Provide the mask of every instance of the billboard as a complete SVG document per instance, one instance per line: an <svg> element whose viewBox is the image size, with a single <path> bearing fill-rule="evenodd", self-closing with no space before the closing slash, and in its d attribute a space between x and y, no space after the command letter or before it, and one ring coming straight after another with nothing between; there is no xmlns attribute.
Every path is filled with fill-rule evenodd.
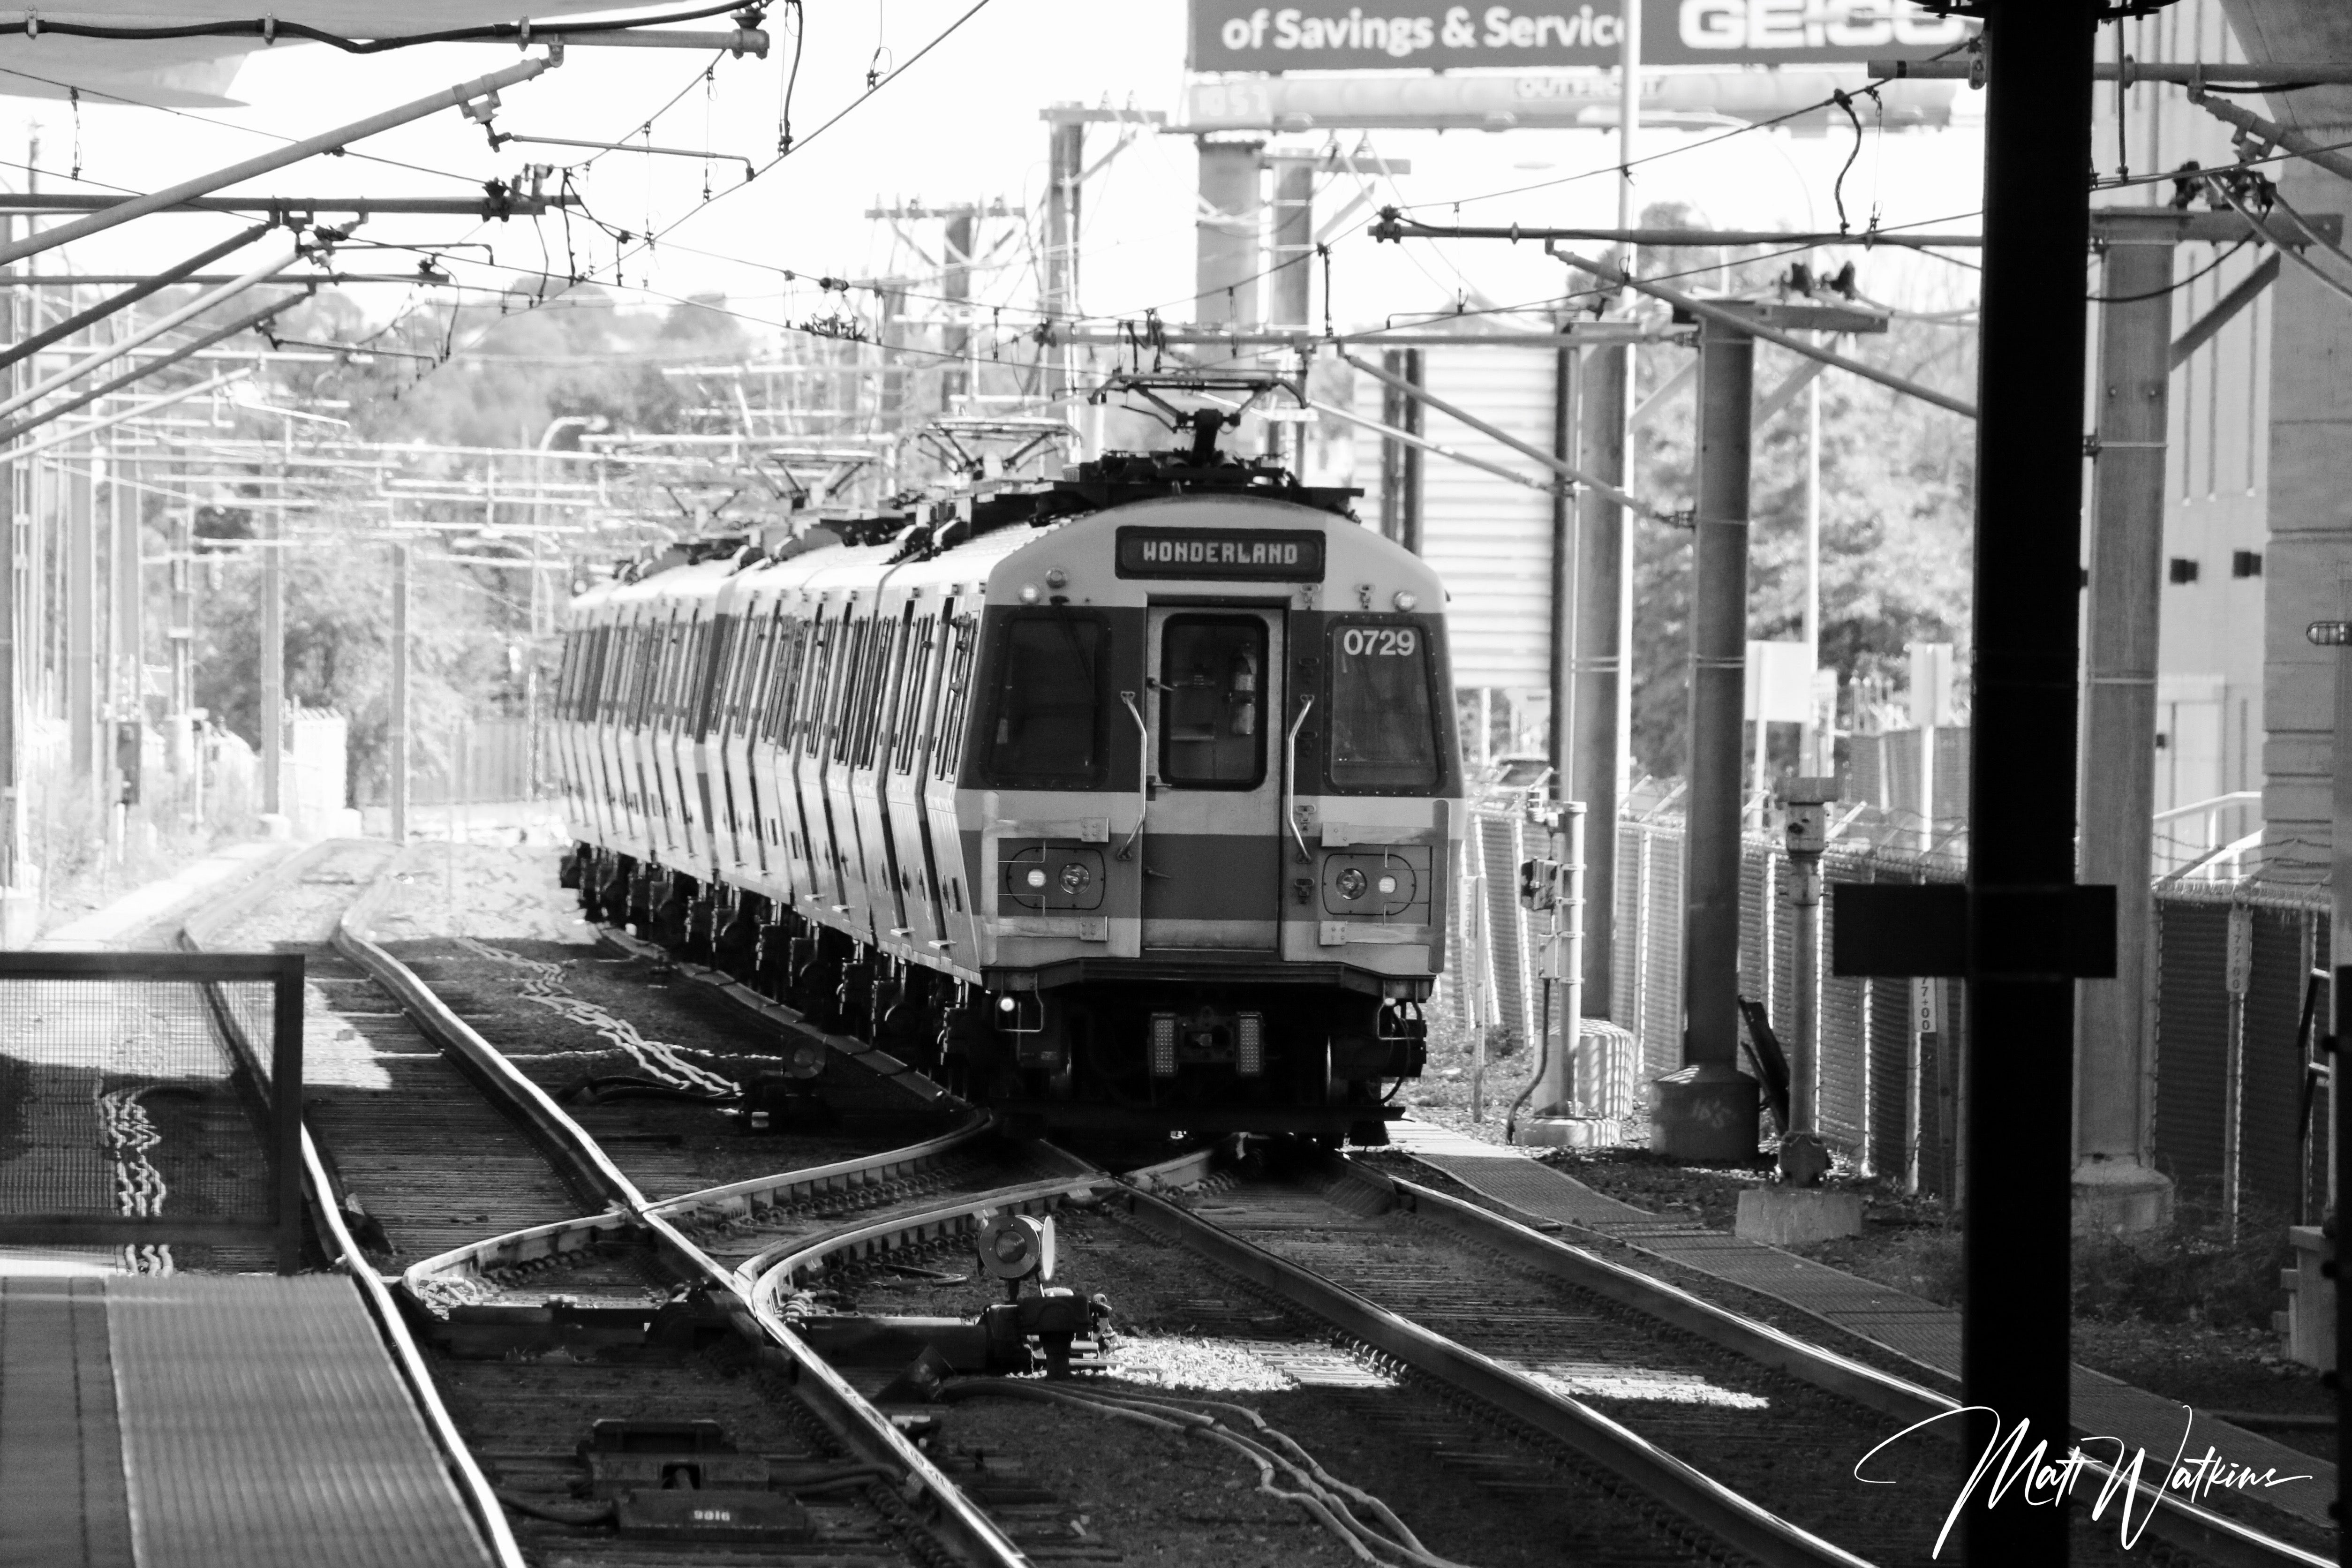
<svg viewBox="0 0 2352 1568"><path fill-rule="evenodd" d="M1191 0L1188 65L1194 71L1286 72L1315 70L1609 68L1620 61L1622 0L1553 0L1557 9L1496 5L1449 5L1438 0L1372 0L1376 9L1341 0L1269 5L1244 0ZM1933 15L1914 0L1629 0L1641 5L1643 64L1719 66L1858 64L1868 58L1924 58L1950 48L1969 36L1964 19Z"/></svg>

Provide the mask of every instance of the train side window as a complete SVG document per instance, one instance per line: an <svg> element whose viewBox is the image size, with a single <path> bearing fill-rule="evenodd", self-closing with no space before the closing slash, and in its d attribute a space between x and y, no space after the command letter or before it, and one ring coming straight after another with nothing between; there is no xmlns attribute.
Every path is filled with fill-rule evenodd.
<svg viewBox="0 0 2352 1568"><path fill-rule="evenodd" d="M1426 629L1413 623L1349 618L1333 623L1328 631L1329 679L1328 776L1333 788L1379 793L1434 789L1444 779L1433 700L1431 652Z"/></svg>
<svg viewBox="0 0 2352 1568"><path fill-rule="evenodd" d="M700 677L694 690L688 693L689 710L692 715L691 734L698 739L708 739L712 731L733 656L740 616L721 615L714 624L706 622L704 642L706 651L690 668Z"/></svg>
<svg viewBox="0 0 2352 1568"><path fill-rule="evenodd" d="M936 616L922 617L910 630L898 704L892 760L897 772L903 776L912 773L919 757L928 755L930 742L930 724L938 693L939 621Z"/></svg>
<svg viewBox="0 0 2352 1568"><path fill-rule="evenodd" d="M881 621L877 616L873 627L866 691L857 714L858 731L854 755L855 765L862 769L873 767L881 752L881 743L893 713L887 700L893 696L902 644L900 621Z"/></svg>
<svg viewBox="0 0 2352 1568"><path fill-rule="evenodd" d="M848 763L853 732L856 721L873 622L845 618L835 660L838 671L822 739L835 763Z"/></svg>
<svg viewBox="0 0 2352 1568"><path fill-rule="evenodd" d="M796 698L804 677L804 654L809 641L807 623L793 616L781 621L776 636L775 669L770 680L762 739L769 744L781 746L788 737Z"/></svg>
<svg viewBox="0 0 2352 1568"><path fill-rule="evenodd" d="M1165 784L1190 788L1247 790L1263 782L1265 767L1264 710L1268 637L1265 623L1255 616L1186 615L1170 617L1163 626L1160 668L1160 773Z"/></svg>
<svg viewBox="0 0 2352 1568"><path fill-rule="evenodd" d="M956 768L956 749L961 741L971 683L971 666L976 641L976 622L968 613L954 620L952 647L943 658L937 718L926 744L926 763L933 773L951 774ZM942 763L930 763L932 752L945 747L949 754Z"/></svg>
<svg viewBox="0 0 2352 1568"><path fill-rule="evenodd" d="M1108 629L1100 616L1060 608L1008 616L992 647L992 700L984 767L993 783L1003 788L1098 788L1104 781L1108 705L1117 700L1108 689Z"/></svg>
<svg viewBox="0 0 2352 1568"><path fill-rule="evenodd" d="M816 617L807 624L803 634L806 647L792 711L787 746L796 752L814 758L820 753L822 710L827 699L839 629L838 622L824 619L821 607Z"/></svg>

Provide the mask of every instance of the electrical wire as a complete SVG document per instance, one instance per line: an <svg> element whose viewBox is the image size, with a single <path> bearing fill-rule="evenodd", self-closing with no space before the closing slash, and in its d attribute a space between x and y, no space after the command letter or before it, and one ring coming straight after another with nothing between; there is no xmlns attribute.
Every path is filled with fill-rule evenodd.
<svg viewBox="0 0 2352 1568"><path fill-rule="evenodd" d="M2253 240L2249 237L2240 238L2204 267L2166 287L2140 293L2123 296L2108 296L2093 293L2085 297L2088 302L2105 304L2136 303L2168 296L2201 279L2221 267Z"/></svg>

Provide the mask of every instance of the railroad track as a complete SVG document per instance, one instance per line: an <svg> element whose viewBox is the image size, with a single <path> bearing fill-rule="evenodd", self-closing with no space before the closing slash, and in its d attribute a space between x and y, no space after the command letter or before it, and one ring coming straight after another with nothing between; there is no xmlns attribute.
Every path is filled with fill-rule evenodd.
<svg viewBox="0 0 2352 1568"><path fill-rule="evenodd" d="M408 1354L444 1387L481 1471L472 1489L536 1552L611 1540L609 1518L578 1500L583 1479L644 1465L643 1444L713 1421L734 1452L702 1461L715 1475L745 1459L793 1504L805 1542L844 1562L1119 1562L1145 1544L1196 1537L1213 1562L1294 1556L1345 1536L1370 1561L1851 1563L1924 1560L1952 1482L1949 1452L1928 1444L1881 1468L1904 1482L1884 1504L1820 1456L1861 1450L1950 1403L1446 1195L1341 1161L1309 1157L1268 1173L1202 1154L1118 1178L1050 1145L1008 1143L971 1113L923 1138L791 1170L694 1186L696 1140L722 1111L680 1096L564 1109L565 1054L512 1057L492 1046L418 971L463 997L466 979L448 954L425 952L414 970L365 936L366 900L334 927L335 953L396 1000L444 1068L522 1133L567 1212L531 1214L514 1197L463 1240L407 1264L398 1279L429 1344ZM1255 1406L1094 1378L1050 1387L950 1374L930 1405L880 1404L909 1342L870 1324L971 1312L971 1238L992 1215L1056 1215L1069 1279L1110 1284L1129 1331L1115 1352L1130 1375L1176 1356L1182 1375L1241 1367ZM2205 1510L2168 1507L2134 1560L2276 1564L2324 1562ZM1205 1515L1175 1497L1121 1500L1103 1487L1102 1458L1123 1455L1125 1479L1158 1470L1213 1486L1215 1463L1261 1484ZM1445 1503L1413 1498L1420 1535L1378 1500L1440 1470L1456 1483ZM904 1108L950 1103L883 1057L876 1081ZM368 1149L318 1186L366 1195L383 1151ZM2108 1533L2081 1529L2076 1561L2125 1560ZM795 1019L745 991L730 1002L788 1031ZM1311 1451L1369 1493L1286 1458ZM661 1559L692 1561L698 1549L674 1532ZM597 1440L599 1409L635 1423ZM1788 1463L1790 1431L1805 1433L1804 1464Z"/></svg>

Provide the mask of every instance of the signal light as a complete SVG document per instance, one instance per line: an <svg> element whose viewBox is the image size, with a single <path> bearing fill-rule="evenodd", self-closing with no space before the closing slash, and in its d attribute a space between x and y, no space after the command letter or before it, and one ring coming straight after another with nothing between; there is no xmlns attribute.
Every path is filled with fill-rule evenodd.
<svg viewBox="0 0 2352 1568"><path fill-rule="evenodd" d="M1264 1072L1264 1023L1262 1015L1255 1012L1244 1012L1237 1015L1235 1032L1237 1074L1245 1077L1258 1077Z"/></svg>
<svg viewBox="0 0 2352 1568"><path fill-rule="evenodd" d="M1176 1074L1177 1016L1171 1013L1154 1013L1150 1019L1150 1053L1151 1075L1156 1078L1173 1078Z"/></svg>
<svg viewBox="0 0 2352 1568"><path fill-rule="evenodd" d="M2352 621L2315 621L2306 626L2306 638L2312 645L2324 647L2352 647Z"/></svg>

